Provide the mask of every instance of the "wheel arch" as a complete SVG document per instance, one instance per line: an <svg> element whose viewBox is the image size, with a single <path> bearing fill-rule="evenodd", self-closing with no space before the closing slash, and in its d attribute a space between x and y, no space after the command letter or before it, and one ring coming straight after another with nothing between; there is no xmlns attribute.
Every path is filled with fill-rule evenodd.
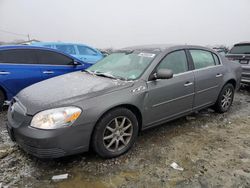
<svg viewBox="0 0 250 188"><path fill-rule="evenodd" d="M139 132L141 130L142 126L142 114L138 107L134 106L136 105L128 104L119 104L121 105L117 105L110 108L103 113L98 119L95 124L96 127L96 125L105 114L117 108L125 108L131 111L136 117L138 121L139 128Z"/></svg>
<svg viewBox="0 0 250 188"><path fill-rule="evenodd" d="M4 100L8 100L6 99L8 98L6 90L4 89L5 88L0 85L0 90L3 92L4 96Z"/></svg>
<svg viewBox="0 0 250 188"><path fill-rule="evenodd" d="M95 129L95 128L98 123L104 115L117 108L125 108L131 111L136 117L138 121L139 129L139 133L142 129L142 114L138 107L134 106L136 105L128 104L119 104L121 105L117 105L110 108L100 115L100 116L96 122L92 130L90 140L90 144L92 141L93 136Z"/></svg>
<svg viewBox="0 0 250 188"><path fill-rule="evenodd" d="M237 84L236 80L232 78L233 79L230 79L225 83L223 87L227 84L229 83L233 85L235 90L236 88L236 84Z"/></svg>
<svg viewBox="0 0 250 188"><path fill-rule="evenodd" d="M233 86L235 90L237 86L237 83L235 79L233 78L231 78L227 80L224 85L221 86L223 87L221 87L216 99L216 103L217 101L219 96L224 87L225 86L230 83L230 84L234 85Z"/></svg>

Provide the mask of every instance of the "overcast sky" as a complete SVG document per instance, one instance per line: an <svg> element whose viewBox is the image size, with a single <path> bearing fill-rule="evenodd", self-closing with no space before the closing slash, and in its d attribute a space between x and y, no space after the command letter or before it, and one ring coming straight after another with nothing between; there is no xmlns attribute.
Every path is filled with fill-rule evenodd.
<svg viewBox="0 0 250 188"><path fill-rule="evenodd" d="M250 41L250 0L0 0L0 30L23 34L29 34L33 38L44 41L59 41L83 43L102 48L109 47L122 47L134 45L164 43L211 45L218 44L232 45L234 43L241 41ZM17 39L27 39L27 37L8 34L0 31L0 41L9 41Z"/></svg>

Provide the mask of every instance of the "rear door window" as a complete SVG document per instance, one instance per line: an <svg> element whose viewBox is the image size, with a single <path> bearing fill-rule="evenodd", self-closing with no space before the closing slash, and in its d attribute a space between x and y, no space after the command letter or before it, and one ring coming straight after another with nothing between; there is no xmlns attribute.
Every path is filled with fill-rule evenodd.
<svg viewBox="0 0 250 188"><path fill-rule="evenodd" d="M202 50L189 50L192 57L195 69L199 69L208 67L216 65L215 64L214 59L212 53L208 51Z"/></svg>
<svg viewBox="0 0 250 188"><path fill-rule="evenodd" d="M34 50L26 49L15 49L11 50L4 50L0 51L0 63L4 63L19 64L36 64L35 55Z"/></svg>
<svg viewBox="0 0 250 188"><path fill-rule="evenodd" d="M50 51L40 50L38 50L37 53L38 60L39 64L57 65L72 65L73 61L74 60L62 54Z"/></svg>
<svg viewBox="0 0 250 188"><path fill-rule="evenodd" d="M76 53L74 45L55 45L56 49L58 49L58 50L68 54L75 55Z"/></svg>
<svg viewBox="0 0 250 188"><path fill-rule="evenodd" d="M77 47L80 55L96 55L97 54L96 51L93 50L85 46L82 46L78 45Z"/></svg>

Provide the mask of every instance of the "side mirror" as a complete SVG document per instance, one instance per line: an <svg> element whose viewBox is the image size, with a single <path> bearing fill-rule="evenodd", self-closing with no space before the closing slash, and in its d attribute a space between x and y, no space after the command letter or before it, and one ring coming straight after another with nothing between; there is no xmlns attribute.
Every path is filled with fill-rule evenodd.
<svg viewBox="0 0 250 188"><path fill-rule="evenodd" d="M81 63L76 61L73 61L72 64L74 66L81 65Z"/></svg>
<svg viewBox="0 0 250 188"><path fill-rule="evenodd" d="M155 73L150 76L150 80L165 79L169 79L173 77L173 71L168 69L160 69L155 72Z"/></svg>

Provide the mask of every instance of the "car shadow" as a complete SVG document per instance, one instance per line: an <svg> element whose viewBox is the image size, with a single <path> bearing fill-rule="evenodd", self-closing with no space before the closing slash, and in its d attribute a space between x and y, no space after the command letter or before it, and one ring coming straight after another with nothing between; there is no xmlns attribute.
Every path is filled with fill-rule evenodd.
<svg viewBox="0 0 250 188"><path fill-rule="evenodd" d="M245 92L249 94L250 94L250 85L241 85L240 89L238 90L241 92Z"/></svg>
<svg viewBox="0 0 250 188"><path fill-rule="evenodd" d="M158 133L161 132L166 135L169 139L174 136L176 136L187 133L187 131L192 131L189 127L194 125L189 123L197 120L201 121L201 124L205 124L202 122L207 120L211 116L218 115L213 110L209 109L206 109L199 112L197 112L193 113L185 117L182 117L172 121L145 130L139 133L139 135L136 143L132 150L136 150L136 146L137 147L143 146L144 140L155 142L153 141L158 139L156 138ZM83 153L70 156L66 156L61 158L53 159L40 159L35 157L28 154L26 154L29 158L37 162L37 164L42 166L46 165L45 166L46 169L49 165L52 169L53 167L58 168L58 165L63 164L66 166L71 164L73 163L92 162L103 162L111 160L118 160L122 158L122 160L126 158L126 155L130 155L131 151L117 158L111 159L104 159L100 157L91 150L90 151ZM136 151L132 151L132 155L137 155Z"/></svg>

